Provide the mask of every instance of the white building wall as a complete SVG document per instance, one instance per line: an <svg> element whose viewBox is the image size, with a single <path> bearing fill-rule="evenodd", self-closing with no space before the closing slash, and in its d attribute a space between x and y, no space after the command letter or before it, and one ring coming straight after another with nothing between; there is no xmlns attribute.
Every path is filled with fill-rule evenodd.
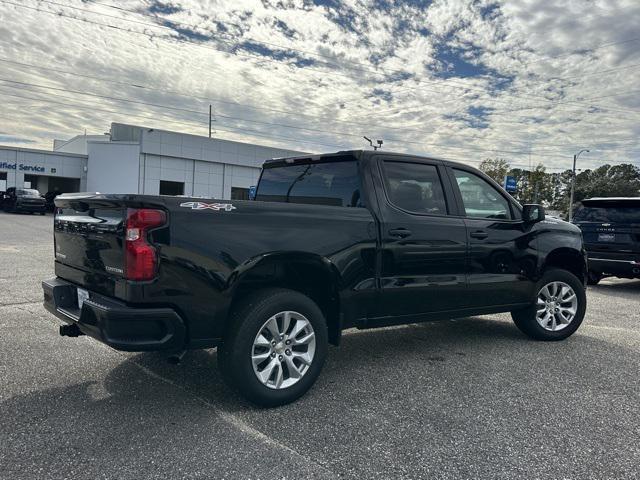
<svg viewBox="0 0 640 480"><path fill-rule="evenodd" d="M27 149L0 146L0 163L36 165L43 167L45 172L27 172L16 169L0 169L7 174L6 186L24 186L24 174L66 177L80 179L80 191L99 191L105 193L132 193L159 194L160 180L184 183L184 194L209 198L230 199L232 187L248 188L257 183L261 166L265 160L272 158L305 155L300 152L213 138L152 129L136 126L115 123L111 126L114 142L109 135L80 135L68 140L54 140L54 151ZM39 179L37 188L45 190L46 179Z"/></svg>
<svg viewBox="0 0 640 480"><path fill-rule="evenodd" d="M223 198L223 192L224 164L201 161L195 161L194 184L193 195L196 196L211 198Z"/></svg>
<svg viewBox="0 0 640 480"><path fill-rule="evenodd" d="M58 140L54 140L53 147L54 151L87 155L88 153L88 142L108 142L111 138L107 135L78 135L66 141Z"/></svg>
<svg viewBox="0 0 640 480"><path fill-rule="evenodd" d="M164 180L184 183L184 195L230 199L232 187L247 188L257 183L260 173L261 166L265 160L273 158L303 155L304 152L280 149L225 140L138 127L141 133L140 178L140 192L147 194L158 194L160 180Z"/></svg>
<svg viewBox="0 0 640 480"><path fill-rule="evenodd" d="M7 173L6 187L24 187L24 175L37 175L41 177L62 177L80 179L80 190L86 189L86 175L87 157L83 155L68 154L41 150L12 147L0 147L0 163L16 164L16 168L0 168L0 171ZM40 189L41 193L46 193L46 179L40 179L38 185L31 186ZM20 170L20 164L28 166L42 167L42 171L34 171Z"/></svg>
<svg viewBox="0 0 640 480"><path fill-rule="evenodd" d="M139 193L139 144L131 142L88 142L88 168L87 191L106 193Z"/></svg>

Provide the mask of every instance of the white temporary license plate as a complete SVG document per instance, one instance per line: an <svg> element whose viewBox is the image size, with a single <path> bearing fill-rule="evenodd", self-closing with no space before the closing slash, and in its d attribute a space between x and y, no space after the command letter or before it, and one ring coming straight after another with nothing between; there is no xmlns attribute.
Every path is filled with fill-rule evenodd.
<svg viewBox="0 0 640 480"><path fill-rule="evenodd" d="M598 241L601 242L615 242L615 234L604 233L600 233L598 236Z"/></svg>
<svg viewBox="0 0 640 480"><path fill-rule="evenodd" d="M79 288L77 288L77 292L78 308L81 309L85 300L89 299L89 292L83 289Z"/></svg>

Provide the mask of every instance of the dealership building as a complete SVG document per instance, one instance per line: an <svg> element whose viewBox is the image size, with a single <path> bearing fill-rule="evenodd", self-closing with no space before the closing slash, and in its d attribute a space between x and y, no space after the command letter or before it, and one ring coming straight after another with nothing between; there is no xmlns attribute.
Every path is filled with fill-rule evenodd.
<svg viewBox="0 0 640 480"><path fill-rule="evenodd" d="M102 135L80 135L67 140L53 140L53 150L40 150L0 145L0 192L12 187L38 189L42 195L49 191L70 192L84 191L108 193L128 193L176 195L231 199L247 199L249 187L256 184L262 163L267 159L299 155L304 153L258 145L116 123L112 123L109 133Z"/></svg>

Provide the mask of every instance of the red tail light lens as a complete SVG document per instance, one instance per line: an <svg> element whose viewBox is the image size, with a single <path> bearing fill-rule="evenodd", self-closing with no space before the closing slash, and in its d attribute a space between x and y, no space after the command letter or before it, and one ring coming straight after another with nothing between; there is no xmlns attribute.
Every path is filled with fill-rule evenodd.
<svg viewBox="0 0 640 480"><path fill-rule="evenodd" d="M166 222L166 216L164 212L160 210L150 209L128 209L125 234L125 277L130 280L140 281L151 280L156 276L158 263L156 249L147 242L147 234L148 230L164 225Z"/></svg>

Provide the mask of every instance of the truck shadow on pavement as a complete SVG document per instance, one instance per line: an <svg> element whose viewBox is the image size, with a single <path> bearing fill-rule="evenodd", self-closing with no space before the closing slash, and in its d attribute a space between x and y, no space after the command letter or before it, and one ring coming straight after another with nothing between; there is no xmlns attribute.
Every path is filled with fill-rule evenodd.
<svg viewBox="0 0 640 480"><path fill-rule="evenodd" d="M399 456L407 447L399 447L406 430L425 437L413 445L423 445L431 434L449 441L450 430L471 432L462 439L473 449L485 444L493 448L515 447L522 434L537 435L538 425L562 425L551 432L560 438L570 430L586 442L615 442L620 433L615 426L633 412L626 403L639 400L636 389L638 352L622 344L593 336L583 330L564 342L537 342L526 339L510 321L481 318L467 318L458 320L365 331L346 331L341 347L330 349L325 368L314 388L297 402L271 411L253 408L223 384L217 369L215 350L189 352L180 365L171 365L158 353L131 354L101 380L30 392L0 402L0 415L7 429L0 464L9 478L22 478L26 472L46 471L48 477L67 477L70 471L81 471L84 478L97 477L119 459L119 478L160 475L170 479L170 470L185 463L185 451L190 459L227 457L232 439L228 422L218 414L224 412L283 443L301 434L320 443L305 446L306 454L329 458L317 429L331 430L339 449L359 449L364 442L376 443L382 434L390 436L389 447L396 448ZM505 445L493 445L498 440L486 434L496 428L494 410L503 418L513 418L518 437L504 436ZM596 438L582 422L600 414L604 438ZM555 406L569 403L579 414L574 418ZM616 358L615 372L601 367L605 358ZM617 399L616 408L609 409L612 391ZM340 412L340 422L336 422L336 412ZM437 438L429 448L437 448ZM534 416L523 417L523 410Z"/></svg>
<svg viewBox="0 0 640 480"><path fill-rule="evenodd" d="M319 402L318 407L322 408L322 402L332 401L338 409L342 402L357 401L356 396L374 392L378 395L393 397L393 390L422 390L443 380L463 388L469 384L468 377L485 379L488 386L494 383L495 389L504 390L506 380L511 384L521 382L553 385L564 381L568 368L578 368L587 388L593 380L601 375L601 365L596 355L604 354L632 362L634 355L624 352L621 346L588 336L582 330L564 342L536 342L523 335L510 320L506 321L477 317L372 330L349 330L344 332L340 348L331 347L323 370L315 387L298 402ZM156 353L139 354L130 360L143 369L194 394L213 405L228 411L244 411L255 409L223 383L218 368L215 350L188 352L179 365L169 365L164 356ZM541 362L547 364L542 378L538 366ZM395 385L393 389L388 388L391 379ZM118 375L117 368L111 375ZM628 373L634 370L631 364Z"/></svg>

